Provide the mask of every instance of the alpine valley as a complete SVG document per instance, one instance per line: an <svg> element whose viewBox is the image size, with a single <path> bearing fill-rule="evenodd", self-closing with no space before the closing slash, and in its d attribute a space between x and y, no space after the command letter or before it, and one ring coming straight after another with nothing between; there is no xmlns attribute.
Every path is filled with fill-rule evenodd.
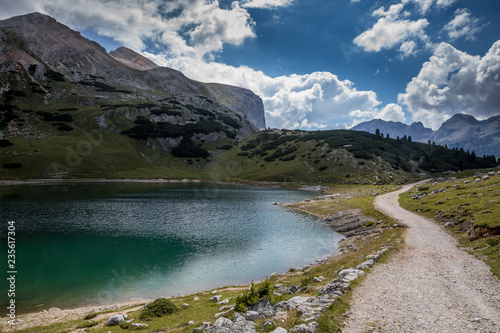
<svg viewBox="0 0 500 333"><path fill-rule="evenodd" d="M0 179L93 178L188 179L311 182L372 183L404 182L421 173L464 170L497 166L496 159L490 155L480 158L469 152L440 146L447 143L450 148L453 126L447 126L448 130L434 133L426 128L418 140L409 128L401 128L415 140L386 138L363 132L346 130L310 132L297 130L266 129L263 101L250 90L216 83L204 83L191 80L178 71L159 66L132 50L122 47L110 52L48 16L35 13L0 21ZM456 116L448 121L474 123L474 134L482 123L463 116ZM486 141L497 148L496 136ZM436 140L437 146L416 141ZM465 145L459 137L453 143Z"/></svg>

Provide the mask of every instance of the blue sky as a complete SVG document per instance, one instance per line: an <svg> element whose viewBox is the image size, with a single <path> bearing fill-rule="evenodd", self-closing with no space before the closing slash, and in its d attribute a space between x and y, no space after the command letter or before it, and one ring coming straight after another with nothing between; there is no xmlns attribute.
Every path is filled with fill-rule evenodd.
<svg viewBox="0 0 500 333"><path fill-rule="evenodd" d="M216 0L107 0L19 0L13 3L9 0L0 0L2 18L38 11L49 15L101 44L109 51L121 45L134 49L161 65L179 69L191 78L202 81L219 82L247 87L263 98L268 126L275 127L314 129L350 127L360 122L376 118L406 122L419 121L435 129L444 121L457 112L467 113L483 119L500 113L500 2L496 0L406 0L384 1L354 0Z"/></svg>

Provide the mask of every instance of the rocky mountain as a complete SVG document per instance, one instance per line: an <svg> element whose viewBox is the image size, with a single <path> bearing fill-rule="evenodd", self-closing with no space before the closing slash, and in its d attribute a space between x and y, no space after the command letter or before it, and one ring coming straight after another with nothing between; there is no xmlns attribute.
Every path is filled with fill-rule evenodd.
<svg viewBox="0 0 500 333"><path fill-rule="evenodd" d="M7 19L0 22L0 64L3 74L0 80L3 89L8 89L7 73L17 74L18 79L41 83L50 78L53 71L63 79L75 84L109 86L116 92L121 93L120 100L150 99L160 99L174 96L181 100L188 101L196 107L203 107L207 100L224 106L234 113L255 121L254 127L265 127L264 109L260 98L247 89L225 86L219 86L221 91L214 94L208 85L186 78L182 73L168 68L160 67L132 50L123 47L109 53L98 44L85 38L78 32L72 30L48 16L37 13ZM223 101L217 96L224 96ZM228 90L226 94L224 87Z"/></svg>
<svg viewBox="0 0 500 333"><path fill-rule="evenodd" d="M466 151L474 151L478 156L489 155L494 155L500 158L500 115L491 117L485 120L480 121L470 115L460 114L456 114L443 123L440 128L436 131L426 128L419 122L408 125L398 122L385 121L378 119L362 123L352 128L354 130L363 131L373 133L378 129L384 134L388 133L392 137L403 137L404 135L411 136L413 141L426 142L429 140L439 145L446 145L450 148L462 148Z"/></svg>
<svg viewBox="0 0 500 333"><path fill-rule="evenodd" d="M370 133L375 133L376 129L379 129L384 135L389 134L392 138L408 136L411 136L413 141L426 142L433 133L432 129L425 128L421 122L416 122L409 125L400 122L386 121L379 119L375 119L359 124L352 128L353 130L369 132Z"/></svg>
<svg viewBox="0 0 500 333"><path fill-rule="evenodd" d="M159 67L158 65L143 56L132 50L128 48L124 47L121 47L108 53L115 59L132 68L142 71L152 69Z"/></svg>
<svg viewBox="0 0 500 333"><path fill-rule="evenodd" d="M236 145L244 138L265 127L263 101L248 89L212 83L208 84L189 79L179 71L159 66L132 50L122 47L108 54L104 48L46 15L34 13L0 21L0 154L6 177L87 177L93 174L110 176L110 167L117 170L138 169L150 170L155 163L157 177L169 176L176 177L193 176L192 168L202 169L217 155ZM82 149L83 145L88 148L85 153Z"/></svg>
<svg viewBox="0 0 500 333"><path fill-rule="evenodd" d="M442 145L446 144L452 147L463 148L466 150L475 151L477 155L481 156L486 155L494 155L500 158L500 116L494 116L482 121L478 120L472 116L463 114L456 114L445 122L442 125L430 138L430 140Z"/></svg>

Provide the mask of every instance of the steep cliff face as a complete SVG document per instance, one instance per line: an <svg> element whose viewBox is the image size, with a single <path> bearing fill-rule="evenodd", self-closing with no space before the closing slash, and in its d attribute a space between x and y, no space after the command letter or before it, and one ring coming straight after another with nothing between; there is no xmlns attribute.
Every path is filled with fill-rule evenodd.
<svg viewBox="0 0 500 333"><path fill-rule="evenodd" d="M266 129L263 103L260 97L259 97L250 90L237 87L213 83L208 84L204 84L212 94L220 103L237 112L243 115L260 130Z"/></svg>

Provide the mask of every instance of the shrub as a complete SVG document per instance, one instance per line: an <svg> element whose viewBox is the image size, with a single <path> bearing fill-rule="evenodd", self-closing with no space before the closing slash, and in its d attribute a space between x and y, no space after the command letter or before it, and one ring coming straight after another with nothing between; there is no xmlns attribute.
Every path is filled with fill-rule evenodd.
<svg viewBox="0 0 500 333"><path fill-rule="evenodd" d="M225 115L218 115L218 119L222 121L228 125L236 129L238 129L242 127L237 121L230 117Z"/></svg>
<svg viewBox="0 0 500 333"><path fill-rule="evenodd" d="M125 321L120 324L120 328L125 329L129 329L132 323L128 321Z"/></svg>
<svg viewBox="0 0 500 333"><path fill-rule="evenodd" d="M143 320L146 319L150 319L154 317L161 317L172 314L181 310L176 306L169 300L165 298L159 298L146 305L141 312L139 319Z"/></svg>
<svg viewBox="0 0 500 333"><path fill-rule="evenodd" d="M154 115L159 115L164 114L172 116L179 116L183 113L177 111L169 110L163 107L162 106L161 110L155 109L151 111L151 114Z"/></svg>
<svg viewBox="0 0 500 333"><path fill-rule="evenodd" d="M319 171L323 171L327 169L329 167L325 166L321 166L319 169Z"/></svg>
<svg viewBox="0 0 500 333"><path fill-rule="evenodd" d="M368 221L365 226L368 227L370 227L374 225L374 222L372 221Z"/></svg>
<svg viewBox="0 0 500 333"><path fill-rule="evenodd" d="M193 142L190 138L186 138L184 137L179 145L171 151L172 155L176 156L177 157L201 157L205 158L210 156L210 153L206 150L200 147L193 143Z"/></svg>
<svg viewBox="0 0 500 333"><path fill-rule="evenodd" d="M419 188L418 186L418 191L422 192L427 191L430 189L428 186L420 186Z"/></svg>
<svg viewBox="0 0 500 333"><path fill-rule="evenodd" d="M236 137L236 133L232 132L233 131L224 130L223 131L226 135L227 137L231 139L235 139Z"/></svg>
<svg viewBox="0 0 500 333"><path fill-rule="evenodd" d="M57 129L59 130L66 131L70 131L74 130L74 128L66 124L62 123L58 125Z"/></svg>
<svg viewBox="0 0 500 333"><path fill-rule="evenodd" d="M230 145L222 145L224 146L220 146L216 147L216 149L221 150L229 150L233 147Z"/></svg>
<svg viewBox="0 0 500 333"><path fill-rule="evenodd" d="M487 244L492 247L494 247L500 244L500 237L495 237L497 238L490 238L487 240Z"/></svg>
<svg viewBox="0 0 500 333"><path fill-rule="evenodd" d="M55 81L64 82L65 80L64 75L58 72L49 69L49 70L46 71L45 74L46 77Z"/></svg>
<svg viewBox="0 0 500 333"><path fill-rule="evenodd" d="M1 141L0 139L0 147L5 147L14 145L13 144L13 143L6 139L2 139Z"/></svg>
<svg viewBox="0 0 500 333"><path fill-rule="evenodd" d="M78 111L78 108L61 108L56 111L66 112L65 111L67 112L68 111Z"/></svg>
<svg viewBox="0 0 500 333"><path fill-rule="evenodd" d="M223 129L219 122L211 121L206 120L208 121L200 121L196 123L189 123L184 125L184 128L187 132L192 133L196 133L209 134L213 132L217 132L222 130Z"/></svg>
<svg viewBox="0 0 500 333"><path fill-rule="evenodd" d="M240 313L245 312L247 308L259 302L260 299L265 298L269 298L271 294L271 288L267 279L257 290L252 282L249 289L243 294L238 295L236 298L235 311Z"/></svg>
<svg viewBox="0 0 500 333"><path fill-rule="evenodd" d="M13 169L22 167L22 164L20 163L4 163L3 166L4 168Z"/></svg>
<svg viewBox="0 0 500 333"><path fill-rule="evenodd" d="M95 318L98 314L94 312L92 313L87 314L84 318L84 320L89 320Z"/></svg>
<svg viewBox="0 0 500 333"><path fill-rule="evenodd" d="M86 328L92 327L97 325L98 323L99 322L89 320L81 324L76 327L77 329Z"/></svg>
<svg viewBox="0 0 500 333"><path fill-rule="evenodd" d="M241 150L247 151L245 150L250 150L257 147L259 144L260 143L256 140L250 140L247 144L241 147Z"/></svg>

